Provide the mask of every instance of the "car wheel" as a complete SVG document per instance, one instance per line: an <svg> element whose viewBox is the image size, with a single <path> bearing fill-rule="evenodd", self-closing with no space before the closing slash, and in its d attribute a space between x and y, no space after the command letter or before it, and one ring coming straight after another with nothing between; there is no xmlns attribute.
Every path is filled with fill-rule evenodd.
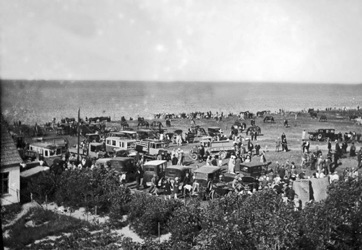
<svg viewBox="0 0 362 250"><path fill-rule="evenodd" d="M196 153L192 153L190 156L191 159L195 161L198 159L198 155Z"/></svg>
<svg viewBox="0 0 362 250"><path fill-rule="evenodd" d="M323 135L322 134L318 134L318 137L317 137L319 141L322 141L323 139Z"/></svg>
<svg viewBox="0 0 362 250"><path fill-rule="evenodd" d="M220 154L220 156L223 161L224 158L225 160L227 156L227 152L225 151L221 151Z"/></svg>

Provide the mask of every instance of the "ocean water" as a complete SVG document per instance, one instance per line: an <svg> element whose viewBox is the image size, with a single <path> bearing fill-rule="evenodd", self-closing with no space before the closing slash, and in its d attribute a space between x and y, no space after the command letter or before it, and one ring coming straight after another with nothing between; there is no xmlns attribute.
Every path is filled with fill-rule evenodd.
<svg viewBox="0 0 362 250"><path fill-rule="evenodd" d="M51 121L54 116L58 120L65 117L76 117L80 107L82 117L109 116L114 120L119 120L123 115L127 118L140 116L151 118L153 114L166 112L173 113L199 111L217 111L226 113L231 112L267 110L276 111L280 109L296 111L313 107L321 109L328 107L339 107L355 108L362 105L362 84L356 85L321 84L269 83L233 83L211 82L174 82L170 83L158 82L133 82L121 81L117 82L95 81L80 81L76 82L58 81L1 81L1 108L3 116L10 121L20 120L25 123L31 124L36 122L41 123Z"/></svg>

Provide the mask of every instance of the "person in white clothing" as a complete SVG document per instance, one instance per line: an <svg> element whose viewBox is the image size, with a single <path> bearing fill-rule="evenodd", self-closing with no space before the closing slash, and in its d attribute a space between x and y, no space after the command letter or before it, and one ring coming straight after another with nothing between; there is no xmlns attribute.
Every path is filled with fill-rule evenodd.
<svg viewBox="0 0 362 250"><path fill-rule="evenodd" d="M335 172L334 171L330 177L330 183L334 182L339 180L339 175Z"/></svg>
<svg viewBox="0 0 362 250"><path fill-rule="evenodd" d="M228 173L234 173L235 163L235 158L237 158L233 155L232 155L229 161L228 166Z"/></svg>

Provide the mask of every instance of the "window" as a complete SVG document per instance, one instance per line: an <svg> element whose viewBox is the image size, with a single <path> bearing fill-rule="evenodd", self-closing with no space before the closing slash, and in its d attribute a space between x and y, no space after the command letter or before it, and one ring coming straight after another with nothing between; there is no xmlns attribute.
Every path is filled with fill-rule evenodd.
<svg viewBox="0 0 362 250"><path fill-rule="evenodd" d="M112 145L115 146L116 146L116 141L114 140L112 140Z"/></svg>
<svg viewBox="0 0 362 250"><path fill-rule="evenodd" d="M47 156L45 157L50 156L48 154L48 150L44 150L44 156Z"/></svg>
<svg viewBox="0 0 362 250"><path fill-rule="evenodd" d="M7 173L1 173L1 194L8 194L9 192L9 172L5 172Z"/></svg>
<svg viewBox="0 0 362 250"><path fill-rule="evenodd" d="M107 140L106 143L107 145L111 145L111 140Z"/></svg>

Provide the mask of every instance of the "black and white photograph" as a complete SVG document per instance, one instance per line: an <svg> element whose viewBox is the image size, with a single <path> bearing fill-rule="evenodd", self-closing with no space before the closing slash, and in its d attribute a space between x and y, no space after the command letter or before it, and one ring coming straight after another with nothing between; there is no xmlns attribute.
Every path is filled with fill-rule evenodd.
<svg viewBox="0 0 362 250"><path fill-rule="evenodd" d="M362 249L362 0L86 0L0 0L0 46L1 160L0 165L2 249L56 249L193 250L321 250Z"/></svg>

